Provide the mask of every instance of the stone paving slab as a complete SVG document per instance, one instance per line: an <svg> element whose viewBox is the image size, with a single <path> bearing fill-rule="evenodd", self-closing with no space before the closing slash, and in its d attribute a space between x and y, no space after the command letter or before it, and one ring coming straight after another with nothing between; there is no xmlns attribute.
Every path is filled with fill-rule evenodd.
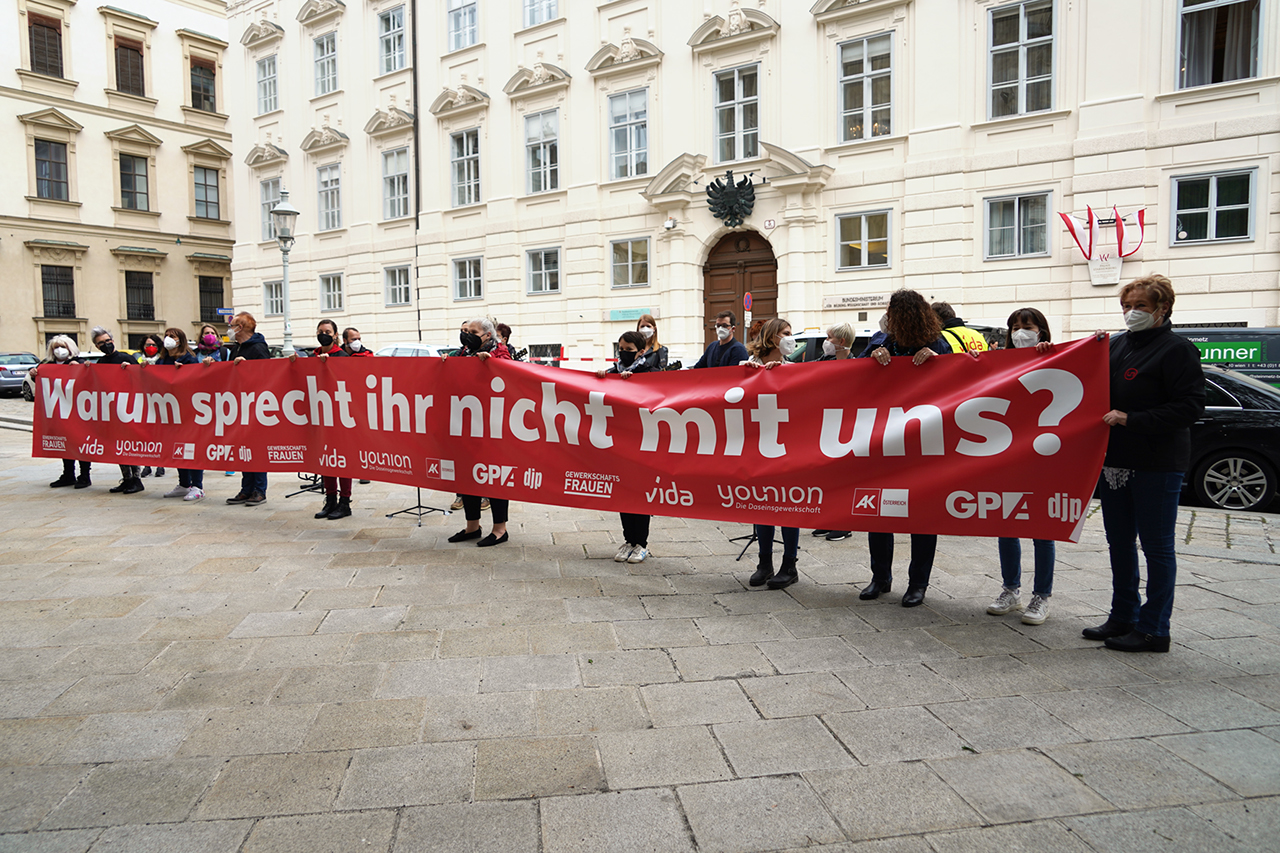
<svg viewBox="0 0 1280 853"><path fill-rule="evenodd" d="M107 495L107 484L69 494L46 487L56 463L29 458L29 436L1 432L0 446L0 853L382 851L826 851L830 853L965 853L969 851L1273 851L1280 828L1280 559L1276 517L1181 508L1176 532L1181 564L1169 655L1109 653L1079 633L1104 618L1111 576L1099 513L1090 513L1080 544L1060 543L1051 618L1039 627L984 613L1001 582L991 540L944 537L924 607L901 609L897 592L866 603L856 595L869 576L865 536L838 543L802 536L801 581L783 592L749 588L750 559L735 561L742 525L655 517L651 558L642 564L613 563L620 533L614 513L513 504L510 544L492 550L445 543L458 518L384 519L383 514L412 502L412 490L375 483L358 488L351 519L316 522L312 497L283 498L287 478L273 475L269 502L251 511L224 505L236 480L209 477L210 498L193 505L163 501L155 489L130 497Z"/></svg>

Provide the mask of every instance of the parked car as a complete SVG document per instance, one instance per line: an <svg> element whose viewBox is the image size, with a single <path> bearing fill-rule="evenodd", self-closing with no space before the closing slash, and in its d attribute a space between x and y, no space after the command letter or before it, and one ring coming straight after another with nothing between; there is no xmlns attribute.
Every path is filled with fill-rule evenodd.
<svg viewBox="0 0 1280 853"><path fill-rule="evenodd" d="M438 357L442 355L454 355L459 351L460 347L439 346L426 344L418 342L411 342L385 346L375 352L375 356L384 357L390 356L397 357Z"/></svg>
<svg viewBox="0 0 1280 853"><path fill-rule="evenodd" d="M1187 486L1202 504L1228 510L1267 510L1276 496L1280 458L1280 389L1241 373L1205 363L1206 405L1204 415L1191 429L1192 455Z"/></svg>
<svg viewBox="0 0 1280 853"><path fill-rule="evenodd" d="M31 367L37 364L39 360L34 354L25 352L0 353L0 394L21 394L23 379Z"/></svg>
<svg viewBox="0 0 1280 853"><path fill-rule="evenodd" d="M1200 350L1202 364L1215 364L1227 369L1239 372L1280 388L1280 329L1251 327L1175 327L1174 332L1190 341Z"/></svg>
<svg viewBox="0 0 1280 853"><path fill-rule="evenodd" d="M35 380L30 373L30 367L22 377L21 394L22 398L28 402L34 402L35 398ZM102 357L101 353L95 352L90 355L81 355L85 363L92 364ZM38 359L35 364L29 366L33 369L38 363Z"/></svg>

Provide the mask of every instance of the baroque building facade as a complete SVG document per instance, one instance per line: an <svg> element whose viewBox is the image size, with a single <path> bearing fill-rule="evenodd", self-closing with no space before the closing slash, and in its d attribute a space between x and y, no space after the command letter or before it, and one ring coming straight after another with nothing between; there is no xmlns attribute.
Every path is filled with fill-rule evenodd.
<svg viewBox="0 0 1280 853"><path fill-rule="evenodd" d="M143 336L174 325L193 335L204 321L219 320L218 309L230 306L233 233L232 145L224 80L226 16L222 0L128 0L127 8L64 0L17 0L0 41L8 61L0 72L0 96L10 129L0 140L7 168L0 173L0 260L6 273L0 331L9 347L44 354L48 337L67 333L88 351L90 330L97 324L112 330L120 347L139 345Z"/></svg>
<svg viewBox="0 0 1280 853"><path fill-rule="evenodd" d="M269 335L279 335L279 256L266 214L283 185L303 212L291 261L291 309L300 340L322 316L358 328L377 346L409 341L448 344L466 319L486 314L515 328L514 341L539 356L598 361L642 312L658 317L663 342L688 363L710 338L710 318L752 294L754 317L785 315L797 330L843 322L873 328L892 290L905 286L953 304L968 321L1002 325L1011 309L1029 304L1045 311L1059 339L1117 326L1115 254L1123 227L1123 277L1158 271L1174 279L1179 323L1280 325L1280 0L804 0L442 0L252 1L229 6L234 54L227 83L257 107L234 115L240 222L235 259L235 304L263 315ZM754 205L735 228L715 216L705 191L732 171L732 194L753 193ZM1077 243L1057 213L1084 218L1091 207L1100 222Z"/></svg>

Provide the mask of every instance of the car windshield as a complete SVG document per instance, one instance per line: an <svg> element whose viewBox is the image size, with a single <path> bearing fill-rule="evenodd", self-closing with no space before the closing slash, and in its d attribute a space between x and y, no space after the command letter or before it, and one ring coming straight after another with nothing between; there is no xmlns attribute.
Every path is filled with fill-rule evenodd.
<svg viewBox="0 0 1280 853"><path fill-rule="evenodd" d="M28 364L33 365L38 363L38 359L29 354L6 354L0 356L0 364L9 365L21 365Z"/></svg>
<svg viewBox="0 0 1280 853"><path fill-rule="evenodd" d="M1280 410L1280 389L1240 372L1205 366L1205 373L1236 397L1247 404L1249 408L1265 410Z"/></svg>

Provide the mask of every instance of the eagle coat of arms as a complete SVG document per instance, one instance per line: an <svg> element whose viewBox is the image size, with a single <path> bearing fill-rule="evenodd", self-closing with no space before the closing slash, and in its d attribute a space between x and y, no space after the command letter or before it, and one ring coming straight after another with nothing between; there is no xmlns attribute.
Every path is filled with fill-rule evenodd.
<svg viewBox="0 0 1280 853"><path fill-rule="evenodd" d="M706 191L709 201L709 208L714 217L723 220L727 227L736 228L742 225L745 220L753 211L755 199L754 187L749 176L744 177L735 183L732 170L728 170L724 178L717 178L707 186Z"/></svg>

